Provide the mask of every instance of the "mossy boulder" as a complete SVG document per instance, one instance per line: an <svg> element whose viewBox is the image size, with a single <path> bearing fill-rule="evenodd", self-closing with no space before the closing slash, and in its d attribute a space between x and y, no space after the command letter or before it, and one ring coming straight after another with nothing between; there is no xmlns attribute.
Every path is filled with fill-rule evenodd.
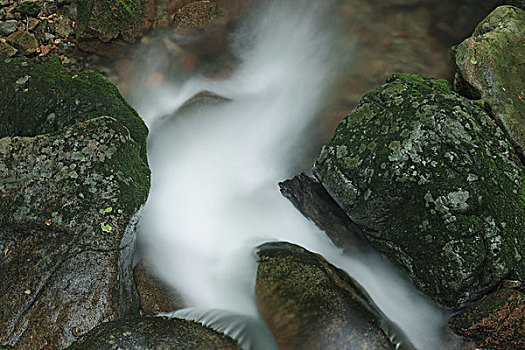
<svg viewBox="0 0 525 350"><path fill-rule="evenodd" d="M34 66L22 60L2 62L0 66L3 93L0 123L3 136L0 140L0 254L0 295L5 296L0 313L0 343L29 349L61 348L72 343L75 338L103 322L138 313L138 300L132 277L131 266L139 210L145 202L149 191L149 169L144 157L146 128L137 127L134 135L126 126L143 126L141 119L117 98L113 105L101 105L114 93L113 86L97 83L98 76L86 75L80 80L61 71L39 70L53 65ZM44 83L54 77L56 85ZM100 98L90 100L98 91ZM112 112L111 116L104 115L102 111ZM43 120L41 128L35 120ZM69 86L71 92L62 91Z"/></svg>
<svg viewBox="0 0 525 350"><path fill-rule="evenodd" d="M326 143L314 167L314 173L355 223L359 225L371 243L376 249L408 274L417 286L433 299L446 306L453 307L482 296L507 276L525 279L525 231L525 203L524 168L500 129L484 111L465 98L452 91L446 81L408 74L396 74L391 77L385 85L365 95L356 109L341 122L332 138Z"/></svg>
<svg viewBox="0 0 525 350"><path fill-rule="evenodd" d="M97 327L68 348L69 350L98 349L102 350L111 349L202 349L241 350L233 339L203 326L197 323L175 318L159 317L136 317L131 319L108 322Z"/></svg>
<svg viewBox="0 0 525 350"><path fill-rule="evenodd" d="M42 64L34 64L23 58L7 58L0 56L0 106L0 137L11 136L32 136L56 131L75 123L104 115L109 115L121 122L129 131L131 137L137 144L142 158L146 160L146 145L145 141L148 131L146 126L140 117L119 93L115 86L105 81L101 75L96 73L83 73L72 75L62 67L58 58Z"/></svg>
<svg viewBox="0 0 525 350"><path fill-rule="evenodd" d="M472 305L468 307L459 314L452 317L449 323L450 328L460 335L475 340L478 347L502 350L509 349L525 349L525 294L517 290L509 289L502 289L489 295Z"/></svg>
<svg viewBox="0 0 525 350"><path fill-rule="evenodd" d="M455 75L454 80L455 90L472 99L481 99L489 112L503 127L506 133L525 162L525 76L524 72L525 62L525 10L510 6L500 6L479 23L471 36L453 49L455 68Z"/></svg>
<svg viewBox="0 0 525 350"><path fill-rule="evenodd" d="M79 48L89 52L94 52L106 56L112 56L119 53L122 48L142 37L151 26L155 18L155 12L154 1L150 0L79 0L78 5L78 9L76 33Z"/></svg>
<svg viewBox="0 0 525 350"><path fill-rule="evenodd" d="M256 300L259 311L275 338L280 349L395 349L382 329L382 317L380 312L363 289L345 273L330 264L321 256L310 252L298 246L284 242L265 243L258 247L259 262L256 283Z"/></svg>

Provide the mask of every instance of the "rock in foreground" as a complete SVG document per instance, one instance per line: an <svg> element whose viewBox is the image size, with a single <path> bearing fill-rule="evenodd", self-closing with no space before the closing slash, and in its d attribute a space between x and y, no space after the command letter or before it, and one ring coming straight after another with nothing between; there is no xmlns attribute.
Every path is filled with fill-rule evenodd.
<svg viewBox="0 0 525 350"><path fill-rule="evenodd" d="M446 81L407 74L398 74L391 77L385 85L365 95L356 110L346 117L323 149L314 169L316 175L353 221L358 224L376 249L409 274L417 286L433 299L446 306L453 307L480 297L509 275L523 280L525 276L525 240L523 228L525 224L525 170L501 131L484 111L468 100L451 91Z"/></svg>
<svg viewBox="0 0 525 350"><path fill-rule="evenodd" d="M132 280L131 263L134 247L137 213L146 200L149 188L149 170L144 157L146 127L131 132L126 126L143 126L142 120L122 100L110 98L115 92L93 75L72 77L53 65L33 65L23 60L14 60L6 63L2 60L0 64L2 87L0 118L0 154L0 261L0 295L4 296L0 316L0 343L24 349L62 348L72 343L75 338L101 323L139 312L137 294ZM116 117L104 116L103 110Z"/></svg>
<svg viewBox="0 0 525 350"><path fill-rule="evenodd" d="M174 318L158 317L138 317L130 319L105 323L97 327L67 349L71 350L114 349L202 349L241 350L233 339L212 330L196 323Z"/></svg>
<svg viewBox="0 0 525 350"><path fill-rule="evenodd" d="M259 311L275 338L280 349L395 349L381 328L380 312L373 304L365 291L345 273L331 265L320 256L290 243L278 242L262 244L258 249L259 263L256 282L256 300Z"/></svg>

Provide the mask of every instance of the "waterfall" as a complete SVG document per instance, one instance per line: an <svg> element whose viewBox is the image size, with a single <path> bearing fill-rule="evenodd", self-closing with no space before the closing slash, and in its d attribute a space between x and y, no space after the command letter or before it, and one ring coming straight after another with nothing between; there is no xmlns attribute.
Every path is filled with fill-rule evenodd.
<svg viewBox="0 0 525 350"><path fill-rule="evenodd" d="M277 240L289 241L322 255L333 264L346 271L364 287L384 313L403 330L409 339L420 349L437 349L441 344L446 313L417 292L403 276L376 255L346 256L324 234L305 218L280 194L277 183L301 171L299 159L315 124L337 86L334 82L345 65L352 64L351 53L341 42L329 1L264 1L231 36L231 46L241 60L233 73L225 80L215 80L196 75L182 79L174 76L153 93L137 89L130 100L152 130L148 141L150 165L152 170L152 187L141 224L140 239L158 274L181 293L189 305L198 308L174 314L198 320L241 338L240 334L254 334L261 325L254 300L256 265L254 248L262 243ZM209 108L186 111L183 115L166 118L192 96L203 89L232 100ZM268 348L272 340L248 342L245 338L241 344L247 348ZM153 60L144 70L155 67ZM264 329L259 332L263 337L269 333ZM233 322L233 315L238 315L238 322Z"/></svg>

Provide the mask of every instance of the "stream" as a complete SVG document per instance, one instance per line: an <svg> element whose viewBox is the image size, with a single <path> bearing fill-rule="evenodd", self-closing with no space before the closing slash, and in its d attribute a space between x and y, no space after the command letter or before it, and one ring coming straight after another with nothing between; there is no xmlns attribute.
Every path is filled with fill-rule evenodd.
<svg viewBox="0 0 525 350"><path fill-rule="evenodd" d="M150 197L145 208L140 233L141 250L147 255L159 275L180 293L191 308L174 312L173 316L200 321L237 339L244 349L277 349L271 334L258 316L254 295L256 268L255 246L270 241L288 241L320 254L359 282L390 321L397 325L416 348L424 350L446 348L447 334L445 327L449 314L419 293L403 275L374 253L345 255L312 223L305 218L280 193L277 183L310 168L314 159L308 150L320 148L322 141L315 130L339 86L340 72L353 63L355 47L341 40L341 30L330 6L331 1L268 1L258 6L227 39L239 62L225 79L211 79L198 74L190 75L169 71L160 89L154 92L135 90L129 99L150 128L148 144L152 181ZM176 113L185 101L201 91L210 91L229 100ZM144 70L159 69L153 55ZM402 336L389 334L399 347L403 349Z"/></svg>

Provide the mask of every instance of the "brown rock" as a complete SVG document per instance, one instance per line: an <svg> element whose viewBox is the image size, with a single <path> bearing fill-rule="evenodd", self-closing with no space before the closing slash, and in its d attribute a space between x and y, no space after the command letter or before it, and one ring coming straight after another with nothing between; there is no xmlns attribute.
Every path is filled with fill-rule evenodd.
<svg viewBox="0 0 525 350"><path fill-rule="evenodd" d="M19 50L22 55L30 55L35 53L37 48L39 47L38 42L34 35L30 33L23 31L18 31L8 36L7 41L9 43L14 47Z"/></svg>
<svg viewBox="0 0 525 350"><path fill-rule="evenodd" d="M499 350L512 350L525 349L525 294L519 291L511 289L503 289L487 296L473 305L468 307L461 313L452 317L449 323L450 328L458 334L475 340L479 347L488 348Z"/></svg>
<svg viewBox="0 0 525 350"><path fill-rule="evenodd" d="M141 305L141 309L145 315L155 315L162 312L170 312L184 308L184 303L181 296L177 293L168 285L159 279L155 273L150 268L147 262L143 260L137 265L136 265L133 271L135 281L139 295Z"/></svg>
<svg viewBox="0 0 525 350"><path fill-rule="evenodd" d="M0 53L4 53L8 55L10 57L15 55L15 54L19 51L10 45L2 41L0 41Z"/></svg>

